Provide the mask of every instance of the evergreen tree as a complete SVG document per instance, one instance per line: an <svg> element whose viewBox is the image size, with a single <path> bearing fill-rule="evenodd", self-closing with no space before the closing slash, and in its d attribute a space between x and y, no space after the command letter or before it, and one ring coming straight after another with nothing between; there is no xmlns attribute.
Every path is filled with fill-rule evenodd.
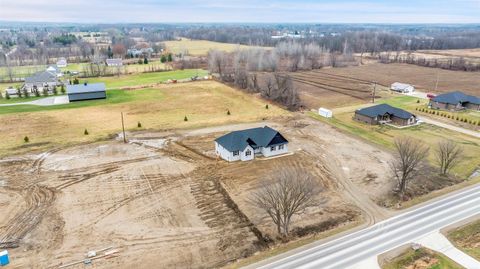
<svg viewBox="0 0 480 269"><path fill-rule="evenodd" d="M141 128L142 126L141 122L138 122L137 125L138 128Z"/></svg>
<svg viewBox="0 0 480 269"><path fill-rule="evenodd" d="M10 96L8 92L6 92L5 95L5 97L7 100L10 99Z"/></svg>
<svg viewBox="0 0 480 269"><path fill-rule="evenodd" d="M52 91L54 95L57 95L58 93L56 85L55 87L54 85Z"/></svg>
<svg viewBox="0 0 480 269"><path fill-rule="evenodd" d="M73 82L74 86L75 85L79 84L79 82L78 78L75 78Z"/></svg>
<svg viewBox="0 0 480 269"><path fill-rule="evenodd" d="M227 115L231 115L230 111L228 109L227 111Z"/></svg>
<svg viewBox="0 0 480 269"><path fill-rule="evenodd" d="M188 119L186 115L185 114L184 121L188 121Z"/></svg>
<svg viewBox="0 0 480 269"><path fill-rule="evenodd" d="M29 140L28 136L25 136L24 138L24 142L27 143L29 142Z"/></svg>
<svg viewBox="0 0 480 269"><path fill-rule="evenodd" d="M89 133L87 129L84 130L84 135L89 135Z"/></svg>
<svg viewBox="0 0 480 269"><path fill-rule="evenodd" d="M167 61L167 57L164 55L162 55L160 60L161 62L162 63L168 62Z"/></svg>
<svg viewBox="0 0 480 269"><path fill-rule="evenodd" d="M62 83L61 88L61 93L64 94L66 93L66 91L64 86Z"/></svg>
<svg viewBox="0 0 480 269"><path fill-rule="evenodd" d="M23 90L23 94L24 98L28 98L30 94L29 93L27 89L25 87Z"/></svg>
<svg viewBox="0 0 480 269"><path fill-rule="evenodd" d="M144 64L148 64L148 59L145 57L143 61Z"/></svg>
<svg viewBox="0 0 480 269"><path fill-rule="evenodd" d="M168 62L172 62L173 61L173 57L171 53L168 54L168 59L167 57Z"/></svg>

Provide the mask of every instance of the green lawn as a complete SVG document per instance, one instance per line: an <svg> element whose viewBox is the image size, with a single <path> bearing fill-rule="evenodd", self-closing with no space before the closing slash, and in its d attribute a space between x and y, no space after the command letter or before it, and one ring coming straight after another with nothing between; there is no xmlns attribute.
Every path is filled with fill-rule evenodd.
<svg viewBox="0 0 480 269"><path fill-rule="evenodd" d="M98 82L102 82L106 83L107 88L117 88L140 85L151 84L160 82L164 82L170 79L186 79L197 75L200 76L204 76L208 74L207 70L197 69L189 69L187 70L182 70L161 72L149 73L143 73L137 74L107 77L94 78L80 79L80 82L88 81L90 83Z"/></svg>
<svg viewBox="0 0 480 269"><path fill-rule="evenodd" d="M323 118L316 113L310 111L309 115L314 118L332 125L346 132L362 138L370 142L394 151L394 138L405 136L414 138L423 141L426 145L430 146L430 151L429 160L432 165L436 165L435 160L434 150L439 142L444 139L451 139L457 142L464 148L465 154L464 158L460 164L451 171L464 179L472 174L474 170L480 166L480 139L429 124L423 124L402 129L392 127L383 125L370 125L361 123L353 120L354 112L358 107L354 106L347 108L340 108L337 110L333 110L334 117L330 119Z"/></svg>
<svg viewBox="0 0 480 269"><path fill-rule="evenodd" d="M459 228L452 231L448 234L448 238L460 249L471 256L480 261L480 220Z"/></svg>
<svg viewBox="0 0 480 269"><path fill-rule="evenodd" d="M427 249L422 248L417 251L410 249L394 259L394 260L383 266L382 265L382 269L403 269L413 265L417 261L424 259L428 260L431 259L436 259L437 261L436 263L431 265L428 269L462 269L463 267L459 265L444 255ZM415 268L414 266L410 268Z"/></svg>
<svg viewBox="0 0 480 269"><path fill-rule="evenodd" d="M106 106L104 105L123 103L132 101L153 100L160 100L162 97L162 92L157 90L147 89L131 90L107 90L107 98L105 99L74 102L68 104L51 106L22 105L0 107L0 114L20 113L25 112L50 111L54 110L71 109L93 106ZM16 101L31 101L39 98L37 97L27 98L29 99L20 98L10 99Z"/></svg>

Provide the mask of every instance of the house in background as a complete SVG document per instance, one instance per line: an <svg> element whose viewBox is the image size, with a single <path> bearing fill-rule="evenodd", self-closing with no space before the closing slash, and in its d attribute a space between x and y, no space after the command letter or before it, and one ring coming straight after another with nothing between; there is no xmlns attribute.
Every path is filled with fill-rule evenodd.
<svg viewBox="0 0 480 269"><path fill-rule="evenodd" d="M265 157L269 157L278 155L288 153L288 141L277 131L267 126L263 127L236 131L232 132L220 137L215 140L215 147L216 155L229 162L241 160L244 161L253 160L256 155L262 155Z"/></svg>
<svg viewBox="0 0 480 269"><path fill-rule="evenodd" d="M50 92L51 92L54 86L59 86L63 84L60 82L56 73L48 71L43 71L41 72L35 73L35 74L29 77L25 78L25 84L24 84L22 89L25 89L31 93L35 93L37 91L43 91L43 88L47 87L49 91Z"/></svg>
<svg viewBox="0 0 480 269"><path fill-rule="evenodd" d="M400 126L406 126L413 125L417 123L417 117L409 112L398 108L393 107L387 104L380 104L373 106L356 110L355 113L354 119L361 122L369 124L374 125L389 123Z"/></svg>
<svg viewBox="0 0 480 269"><path fill-rule="evenodd" d="M68 64L66 58L62 57L58 59L56 64L57 68L63 68L67 67Z"/></svg>
<svg viewBox="0 0 480 269"><path fill-rule="evenodd" d="M70 102L78 101L91 100L102 99L106 99L106 89L104 83L91 83L93 84L83 83L85 84L67 85L66 91Z"/></svg>
<svg viewBox="0 0 480 269"><path fill-rule="evenodd" d="M434 109L453 110L459 110L468 109L480 111L480 98L475 96L465 94L459 91L454 91L456 92L452 92L439 95L430 100L429 106Z"/></svg>
<svg viewBox="0 0 480 269"><path fill-rule="evenodd" d="M409 84L399 83L401 82L396 82L392 84L391 85L391 90L394 91L407 94L413 93L415 90L414 86Z"/></svg>
<svg viewBox="0 0 480 269"><path fill-rule="evenodd" d="M122 66L123 64L123 62L121 58L114 58L110 59L106 59L106 65L109 66L115 67L116 66Z"/></svg>

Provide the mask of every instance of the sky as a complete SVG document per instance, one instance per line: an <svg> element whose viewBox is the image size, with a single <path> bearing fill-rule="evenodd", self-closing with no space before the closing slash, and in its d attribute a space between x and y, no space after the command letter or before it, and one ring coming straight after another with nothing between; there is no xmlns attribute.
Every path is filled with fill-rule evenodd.
<svg viewBox="0 0 480 269"><path fill-rule="evenodd" d="M117 23L140 22L152 23L165 22L230 22L289 23L480 23L480 0L398 0L394 1L362 0L358 1L346 0L248 0L132 0L0 0L0 21L64 22L95 23Z"/></svg>

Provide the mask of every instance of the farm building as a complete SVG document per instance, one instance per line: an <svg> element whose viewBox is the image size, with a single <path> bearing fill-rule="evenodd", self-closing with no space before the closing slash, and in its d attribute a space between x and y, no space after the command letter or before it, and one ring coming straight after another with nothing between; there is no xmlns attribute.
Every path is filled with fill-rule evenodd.
<svg viewBox="0 0 480 269"><path fill-rule="evenodd" d="M465 94L459 91L454 91L456 92L452 92L438 95L431 100L429 106L435 109L452 110L459 110L468 109L480 111L480 98L475 96Z"/></svg>
<svg viewBox="0 0 480 269"><path fill-rule="evenodd" d="M397 92L409 94L409 93L413 93L415 90L414 86L412 85L398 82L394 82L396 83L391 84L391 88L390 89Z"/></svg>
<svg viewBox="0 0 480 269"><path fill-rule="evenodd" d="M8 94L10 97L17 96L17 89L16 89L12 87L7 87L9 88L5 89L5 94Z"/></svg>
<svg viewBox="0 0 480 269"><path fill-rule="evenodd" d="M333 112L331 110L324 108L320 108L318 112L320 116L326 117L327 118L331 118L333 116Z"/></svg>
<svg viewBox="0 0 480 269"><path fill-rule="evenodd" d="M244 161L253 160L257 155L261 155L268 157L284 154L288 152L288 141L277 131L267 126L263 127L232 132L220 137L215 140L215 149L217 156L219 156L223 159L230 162L239 160Z"/></svg>
<svg viewBox="0 0 480 269"><path fill-rule="evenodd" d="M25 83L23 87L25 89L31 93L35 93L35 91L42 91L44 87L49 87L47 88L51 91L52 90L54 86L58 86L62 84L58 79L57 74L52 72L46 71L42 71L44 72L39 72L25 79Z"/></svg>
<svg viewBox="0 0 480 269"><path fill-rule="evenodd" d="M60 58L59 58L56 64L57 68L63 68L67 67L68 64L66 58L62 57Z"/></svg>
<svg viewBox="0 0 480 269"><path fill-rule="evenodd" d="M91 84L85 83L83 84L71 85L67 85L67 92L68 98L70 102L88 100L102 99L106 99L106 89L104 83L93 83Z"/></svg>
<svg viewBox="0 0 480 269"><path fill-rule="evenodd" d="M123 62L121 58L115 58L111 59L106 59L106 65L109 66L122 66L123 64Z"/></svg>
<svg viewBox="0 0 480 269"><path fill-rule="evenodd" d="M404 110L397 108L391 106L387 104L381 104L361 109L355 111L355 120L369 124L374 125L387 123L391 123L395 125L402 126L406 126L416 124L417 120L416 116Z"/></svg>

